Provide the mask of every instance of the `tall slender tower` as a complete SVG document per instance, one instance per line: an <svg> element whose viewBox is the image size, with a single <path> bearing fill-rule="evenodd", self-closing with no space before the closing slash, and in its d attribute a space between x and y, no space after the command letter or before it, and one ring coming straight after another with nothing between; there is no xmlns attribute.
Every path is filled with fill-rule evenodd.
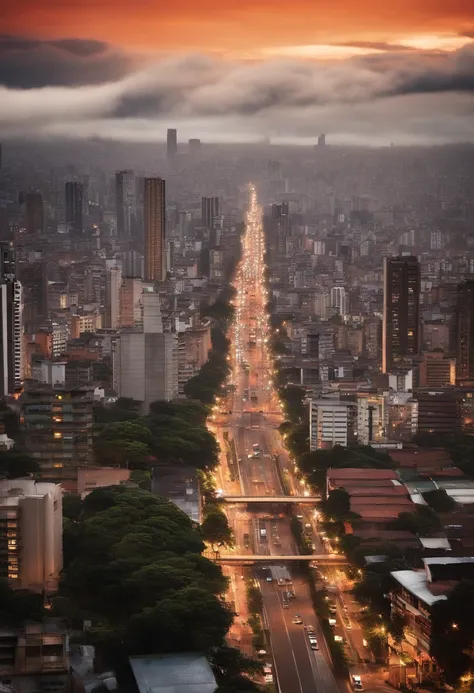
<svg viewBox="0 0 474 693"><path fill-rule="evenodd" d="M470 380L474 379L474 281L471 280L457 286L457 302L455 316L456 361L456 376L458 380Z"/></svg>
<svg viewBox="0 0 474 693"><path fill-rule="evenodd" d="M65 197L66 223L70 225L73 231L77 233L82 233L83 229L83 185L78 182L67 182L65 185Z"/></svg>
<svg viewBox="0 0 474 693"><path fill-rule="evenodd" d="M397 257L385 258L384 265L384 295L382 371L385 373L399 366L410 365L411 359L420 352L420 297L421 281L420 266L417 258L413 256L401 256Z"/></svg>
<svg viewBox="0 0 474 693"><path fill-rule="evenodd" d="M166 277L165 250L165 181L160 178L146 178L144 182L144 210L145 232L145 280L150 281L163 281Z"/></svg>
<svg viewBox="0 0 474 693"><path fill-rule="evenodd" d="M14 272L14 264L11 249L7 244L1 243L0 248L0 397L14 393L15 389L19 387L23 378L23 333L22 310L22 288L20 282L16 280Z"/></svg>
<svg viewBox="0 0 474 693"><path fill-rule="evenodd" d="M175 157L177 153L177 129L167 129L167 159L171 159Z"/></svg>
<svg viewBox="0 0 474 693"><path fill-rule="evenodd" d="M43 200L41 192L27 192L25 198L25 206L26 228L28 234L31 235L42 234L44 230L44 221Z"/></svg>
<svg viewBox="0 0 474 693"><path fill-rule="evenodd" d="M116 173L116 205L117 227L117 236L121 239L125 239L131 237L132 221L136 211L136 189L134 172L129 170L123 170Z"/></svg>

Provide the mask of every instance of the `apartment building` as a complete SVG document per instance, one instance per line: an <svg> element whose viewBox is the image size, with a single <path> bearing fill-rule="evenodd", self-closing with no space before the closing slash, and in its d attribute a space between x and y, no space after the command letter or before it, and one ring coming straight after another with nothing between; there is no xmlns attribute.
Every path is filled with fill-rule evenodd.
<svg viewBox="0 0 474 693"><path fill-rule="evenodd" d="M0 576L14 589L30 590L39 593L56 591L62 564L62 489L58 484L37 482L29 479L0 480L0 552L2 556L0 563Z"/></svg>

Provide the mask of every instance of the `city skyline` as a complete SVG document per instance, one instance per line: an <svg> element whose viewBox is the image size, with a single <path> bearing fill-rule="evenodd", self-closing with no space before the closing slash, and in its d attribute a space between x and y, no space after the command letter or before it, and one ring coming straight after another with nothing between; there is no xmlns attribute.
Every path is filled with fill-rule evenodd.
<svg viewBox="0 0 474 693"><path fill-rule="evenodd" d="M276 142L315 143L320 132L327 132L330 144L423 144L474 141L474 128L472 116L474 61L474 9L465 1L442 7L428 0L412 6L405 0L395 8L343 0L328 7L302 1L290 7L281 0L270 7L249 3L195 6L182 1L156 11L150 7L135 8L123 1L112 11L104 0L87 11L78 4L65 6L24 0L7 9L0 46L0 137L89 139L93 137L123 141L156 142L165 140L167 129L177 128L183 141L194 137L210 142L251 142L266 136Z"/></svg>

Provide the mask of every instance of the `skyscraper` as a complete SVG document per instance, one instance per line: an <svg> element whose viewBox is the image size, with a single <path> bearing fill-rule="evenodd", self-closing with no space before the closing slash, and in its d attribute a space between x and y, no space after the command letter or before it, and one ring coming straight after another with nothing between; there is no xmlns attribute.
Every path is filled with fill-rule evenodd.
<svg viewBox="0 0 474 693"><path fill-rule="evenodd" d="M0 244L0 397L14 393L15 389L19 387L23 378L23 335L22 312L22 288L20 282L15 279L14 264L11 248L6 244Z"/></svg>
<svg viewBox="0 0 474 693"><path fill-rule="evenodd" d="M420 352L420 287L421 281L419 261L415 256L402 256L397 257L385 258L384 265L384 296L382 369L384 373L389 372L392 368L409 364L412 358Z"/></svg>
<svg viewBox="0 0 474 693"><path fill-rule="evenodd" d="M144 211L145 233L145 280L150 281L162 281L166 278L165 255L165 181L160 178L146 178L144 184Z"/></svg>
<svg viewBox="0 0 474 693"><path fill-rule="evenodd" d="M457 300L455 316L456 367L456 378L459 380L474 379L474 281L471 280L457 286Z"/></svg>
<svg viewBox="0 0 474 693"><path fill-rule="evenodd" d="M116 172L116 205L117 227L117 234L118 238L129 238L131 235L133 220L136 210L136 188L134 172L129 170L124 170Z"/></svg>
<svg viewBox="0 0 474 693"><path fill-rule="evenodd" d="M25 198L25 217L27 233L31 235L42 234L44 229L44 222L43 199L40 192L27 192Z"/></svg>
<svg viewBox="0 0 474 693"><path fill-rule="evenodd" d="M83 185L78 182L67 182L65 185L65 197L66 223L71 226L72 230L76 233L82 233L83 229Z"/></svg>
<svg viewBox="0 0 474 693"><path fill-rule="evenodd" d="M202 215L202 227L209 229L213 229L219 217L220 206L218 197L202 197L201 201Z"/></svg>
<svg viewBox="0 0 474 693"><path fill-rule="evenodd" d="M167 129L167 159L171 159L175 157L177 153L177 129Z"/></svg>

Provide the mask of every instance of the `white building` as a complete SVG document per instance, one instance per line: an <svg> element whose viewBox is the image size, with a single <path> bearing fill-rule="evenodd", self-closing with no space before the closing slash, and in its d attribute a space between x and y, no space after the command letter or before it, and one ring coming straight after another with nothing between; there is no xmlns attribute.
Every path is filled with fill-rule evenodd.
<svg viewBox="0 0 474 693"><path fill-rule="evenodd" d="M0 520L5 529L3 536L5 561L0 570L12 589L24 589L39 593L56 591L62 564L62 490L60 485L51 483L39 483L29 479L0 480Z"/></svg>
<svg viewBox="0 0 474 693"><path fill-rule="evenodd" d="M159 294L145 291L142 296L143 312L143 328L121 331L117 344L114 359L114 383L119 397L129 397L143 403L143 411L148 413L150 404L155 401L176 399L178 395L178 339L176 333L163 333Z"/></svg>
<svg viewBox="0 0 474 693"><path fill-rule="evenodd" d="M331 289L330 297L331 307L332 307L337 309L340 316L344 319L348 316L348 297L345 288L341 286L336 286Z"/></svg>
<svg viewBox="0 0 474 693"><path fill-rule="evenodd" d="M331 448L336 445L347 446L355 441L355 429L357 412L357 408L354 402L349 402L327 398L329 399L312 400L310 408L310 447L311 451L320 449Z"/></svg>

